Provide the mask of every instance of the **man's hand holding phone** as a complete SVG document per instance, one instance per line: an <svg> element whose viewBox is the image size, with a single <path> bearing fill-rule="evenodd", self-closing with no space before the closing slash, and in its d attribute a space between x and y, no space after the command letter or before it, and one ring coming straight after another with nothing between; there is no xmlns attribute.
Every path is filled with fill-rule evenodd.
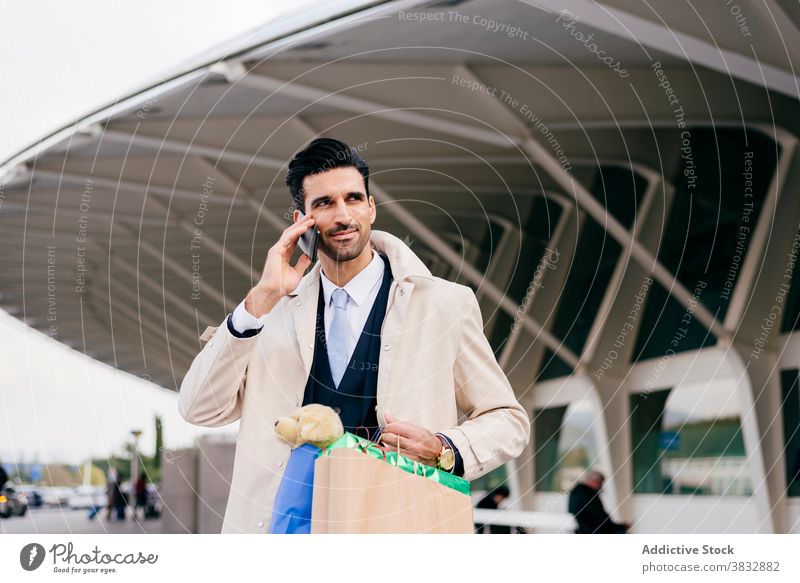
<svg viewBox="0 0 800 583"><path fill-rule="evenodd" d="M314 229L314 219L310 216L303 216L300 220L285 229L279 239L268 251L261 279L250 291L245 300L245 308L249 313L258 318L270 312L282 297L296 288L312 261L306 254L302 254L294 266L290 265L290 259L300 237L310 229Z"/></svg>

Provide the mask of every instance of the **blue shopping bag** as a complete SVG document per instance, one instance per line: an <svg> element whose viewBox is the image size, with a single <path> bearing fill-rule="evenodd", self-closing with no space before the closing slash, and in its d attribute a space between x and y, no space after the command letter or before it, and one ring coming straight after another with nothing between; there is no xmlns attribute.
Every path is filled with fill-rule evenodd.
<svg viewBox="0 0 800 583"><path fill-rule="evenodd" d="M280 484L276 493L270 530L271 534L310 534L313 493L314 464L321 449L308 443L294 449L290 455Z"/></svg>

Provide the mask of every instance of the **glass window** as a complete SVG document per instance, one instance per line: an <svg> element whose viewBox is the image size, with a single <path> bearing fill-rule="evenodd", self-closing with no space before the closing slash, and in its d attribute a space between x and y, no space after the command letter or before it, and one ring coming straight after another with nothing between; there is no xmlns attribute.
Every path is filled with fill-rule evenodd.
<svg viewBox="0 0 800 583"><path fill-rule="evenodd" d="M484 219L488 225L483 224L484 229L484 233L479 246L479 253L475 267L480 271L485 273L489 266L490 261L496 260L497 247L503 235L503 228L500 224L488 219Z"/></svg>
<svg viewBox="0 0 800 583"><path fill-rule="evenodd" d="M736 396L734 383L728 379L714 379L706 382L681 385L675 388L631 395L631 422L633 453L634 493L646 493L713 495L751 495L752 489L740 423L738 400Z"/></svg>
<svg viewBox="0 0 800 583"><path fill-rule="evenodd" d="M621 247L606 231L603 225L591 219L587 219L581 231L574 258L560 258L565 264L573 260L561 297L552 330L555 336L576 354L580 354L585 344L621 252ZM594 197L606 207L611 215L618 219L623 226L630 228L633 224L640 197L646 186L644 181L628 170L614 167L601 168L592 190ZM539 376L541 380L568 375L572 372L571 367L564 367L564 362L552 358L553 352L547 349Z"/></svg>
<svg viewBox="0 0 800 583"><path fill-rule="evenodd" d="M594 425L598 412L587 398L564 406L538 410L534 412L534 444L535 490L540 491L569 491L579 479L585 470L598 464L598 449L595 438Z"/></svg>
<svg viewBox="0 0 800 583"><path fill-rule="evenodd" d="M800 269L795 268L793 272L782 321L781 324L781 332L787 332L797 331L800 327Z"/></svg>
<svg viewBox="0 0 800 583"><path fill-rule="evenodd" d="M671 296L663 286L654 281L645 300L644 313L636 338L634 361L650 358L656 358L686 351L699 349L716 344L716 338L679 302ZM688 290L695 295L700 302L705 295L700 283L692 289Z"/></svg>
<svg viewBox="0 0 800 583"><path fill-rule="evenodd" d="M800 393L797 369L781 371L782 397L782 411L784 438L784 456L786 468L788 496L800 496Z"/></svg>
<svg viewBox="0 0 800 583"><path fill-rule="evenodd" d="M486 474L475 479L470 484L472 492L485 491L489 491L507 482L507 470L505 465L502 465Z"/></svg>
<svg viewBox="0 0 800 583"><path fill-rule="evenodd" d="M637 493L659 493L663 491L664 487L660 464L660 446L664 408L670 389L630 395L630 403L631 411L630 420L632 435L633 490Z"/></svg>
<svg viewBox="0 0 800 583"><path fill-rule="evenodd" d="M553 231L562 213L562 208L545 197L537 197L523 230L523 235L519 252L519 263L513 273L505 291L506 295L514 300L517 305L521 305L524 301L530 284L534 277L553 235ZM490 343L495 352L499 354L511 330L514 318L503 310L497 309L496 323L490 335Z"/></svg>
<svg viewBox="0 0 800 583"><path fill-rule="evenodd" d="M719 321L723 320L729 304L775 168L776 147L773 141L759 133L730 129L692 128L690 139L680 153L681 163L673 180L675 192L670 214L659 249L658 259ZM661 357L671 349L677 352L697 349L716 343L716 339L692 318L684 322L685 308L670 296L664 288L654 285L647 300L635 351L635 360Z"/></svg>

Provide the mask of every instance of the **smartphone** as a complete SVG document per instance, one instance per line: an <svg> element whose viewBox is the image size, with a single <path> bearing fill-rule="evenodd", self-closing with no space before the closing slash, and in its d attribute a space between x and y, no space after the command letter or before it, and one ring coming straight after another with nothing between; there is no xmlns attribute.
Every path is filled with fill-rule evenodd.
<svg viewBox="0 0 800 583"><path fill-rule="evenodd" d="M317 250L319 237L319 233L316 227L311 227L302 234L298 240L298 244L302 252L308 256L312 264L317 261ZM300 220L304 220L305 216L300 210L299 213Z"/></svg>

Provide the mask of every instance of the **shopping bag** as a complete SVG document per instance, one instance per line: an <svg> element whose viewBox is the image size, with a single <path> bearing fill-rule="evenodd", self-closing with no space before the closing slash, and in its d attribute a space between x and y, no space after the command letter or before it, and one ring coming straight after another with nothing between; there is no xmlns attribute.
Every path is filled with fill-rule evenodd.
<svg viewBox="0 0 800 583"><path fill-rule="evenodd" d="M323 452L315 461L311 530L312 534L327 533L473 533L472 502L469 495L428 478L424 474L428 466L414 462L416 473L412 473L357 448L342 447Z"/></svg>
<svg viewBox="0 0 800 583"><path fill-rule="evenodd" d="M311 529L312 503L315 468L315 461L321 449L310 444L304 444L292 450L290 455L282 478L276 493L273 509L270 533L275 534L308 534Z"/></svg>
<svg viewBox="0 0 800 583"><path fill-rule="evenodd" d="M345 432L340 438L328 445L320 451L320 455L325 455L336 449L345 448L356 449L370 456L381 459L387 463L413 474L421 475L428 479L470 496L470 483L461 477L455 475L412 460L396 451L391 451L374 441L370 441L350 432Z"/></svg>

